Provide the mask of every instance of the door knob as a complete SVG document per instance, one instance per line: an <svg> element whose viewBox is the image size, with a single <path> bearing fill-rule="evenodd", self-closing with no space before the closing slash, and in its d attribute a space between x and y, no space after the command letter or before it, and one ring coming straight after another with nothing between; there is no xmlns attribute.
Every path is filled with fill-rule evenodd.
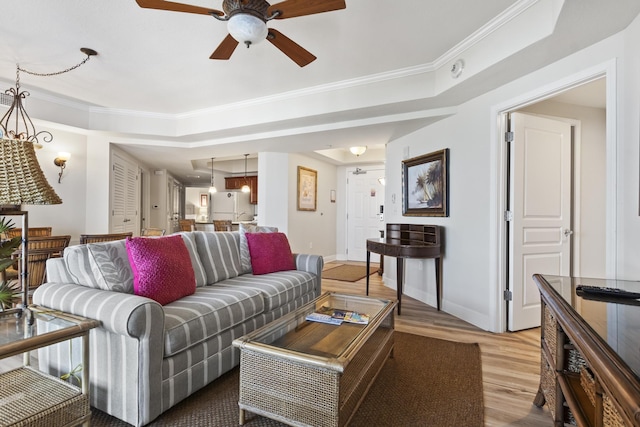
<svg viewBox="0 0 640 427"><path fill-rule="evenodd" d="M568 237L573 234L573 231L568 229L565 229L564 232L564 236L567 237Z"/></svg>

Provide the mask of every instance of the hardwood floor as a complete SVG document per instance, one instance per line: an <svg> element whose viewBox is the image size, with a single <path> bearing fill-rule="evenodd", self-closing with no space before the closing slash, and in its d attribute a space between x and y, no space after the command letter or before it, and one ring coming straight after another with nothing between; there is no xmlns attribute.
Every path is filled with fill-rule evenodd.
<svg viewBox="0 0 640 427"><path fill-rule="evenodd" d="M397 331L455 341L479 343L481 349L483 372L485 415L485 426L527 426L544 427L553 425L550 414L546 406L541 409L532 404L539 382L540 346L540 328L513 333L498 334L487 332L444 312L438 312L435 308L404 295L402 301L402 316L396 316L395 326ZM347 282L322 279L322 290L365 295L365 279L355 282ZM375 274L370 276L370 295L390 299L396 299L396 291L383 285L380 275ZM327 263L326 268L347 262Z"/></svg>

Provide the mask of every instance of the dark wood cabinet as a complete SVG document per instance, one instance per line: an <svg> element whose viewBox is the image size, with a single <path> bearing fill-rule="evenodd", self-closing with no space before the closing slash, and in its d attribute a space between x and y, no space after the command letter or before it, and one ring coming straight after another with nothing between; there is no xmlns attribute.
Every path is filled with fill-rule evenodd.
<svg viewBox="0 0 640 427"><path fill-rule="evenodd" d="M258 176L247 176L246 178L243 176L239 176L237 177L225 177L225 190L240 190L245 183L250 186L250 204L258 204Z"/></svg>
<svg viewBox="0 0 640 427"><path fill-rule="evenodd" d="M240 190L245 181L245 177L225 177L225 189L228 190Z"/></svg>
<svg viewBox="0 0 640 427"><path fill-rule="evenodd" d="M640 330L635 326L640 315L640 307L637 300L602 299L579 295L576 289L579 284L603 287L613 287L640 293L640 282L579 278L542 275L533 275L541 294L542 308L541 346L541 377L539 390L534 402L538 407L547 404L556 426L574 425L590 427L603 427L640 426L640 359L637 354L637 344L640 340Z"/></svg>

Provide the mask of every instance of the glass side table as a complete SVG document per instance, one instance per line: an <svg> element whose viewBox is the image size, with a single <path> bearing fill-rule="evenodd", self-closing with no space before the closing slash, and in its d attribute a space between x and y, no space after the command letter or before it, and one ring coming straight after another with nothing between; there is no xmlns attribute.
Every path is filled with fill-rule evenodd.
<svg viewBox="0 0 640 427"><path fill-rule="evenodd" d="M33 426L60 426L77 425L81 423L87 427L90 423L89 386L89 331L100 324L98 320L88 319L36 306L31 306L36 321L29 326L25 315L19 318L14 314L0 313L0 359L23 354L23 366L0 374L0 426L16 425ZM65 381L42 372L31 366L30 355L31 351L76 338L81 337L82 353L82 363L81 386L77 387Z"/></svg>

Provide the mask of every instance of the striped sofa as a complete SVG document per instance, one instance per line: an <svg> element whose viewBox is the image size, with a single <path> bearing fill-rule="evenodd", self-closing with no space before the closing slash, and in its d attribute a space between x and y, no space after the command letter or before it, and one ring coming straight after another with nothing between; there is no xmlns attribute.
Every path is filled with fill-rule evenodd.
<svg viewBox="0 0 640 427"><path fill-rule="evenodd" d="M240 232L193 232L181 233L190 254L192 265L184 268L194 268L197 288L194 294L163 306L153 300L133 294L133 275L127 258L125 240L67 247L62 258L50 259L47 264L48 283L37 288L33 297L34 304L100 320L101 326L91 331L90 340L91 405L135 426L145 425L179 402L239 364L239 351L231 345L233 340L280 317L317 297L320 293L323 258L316 255L295 255L296 270L259 275L250 274L242 265ZM81 362L80 343L63 343L39 351L40 369L57 376L70 372Z"/></svg>

